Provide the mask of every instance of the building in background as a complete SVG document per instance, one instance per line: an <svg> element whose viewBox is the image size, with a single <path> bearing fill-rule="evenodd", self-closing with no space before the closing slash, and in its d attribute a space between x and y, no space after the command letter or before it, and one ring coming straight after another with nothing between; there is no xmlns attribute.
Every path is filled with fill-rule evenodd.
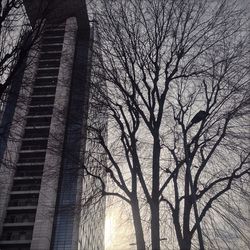
<svg viewBox="0 0 250 250"><path fill-rule="evenodd" d="M59 250L104 249L104 202L98 203L86 215L82 206L82 202L86 187L91 187L83 177L82 165L84 161L83 153L86 146L86 127L88 114L89 90L89 80L91 68L92 29L89 24L85 3L81 0L69 0L39 1L26 0L25 5L28 16L32 25L37 25L37 20L45 26L38 43L34 45L29 54L21 82L14 85L18 94L16 99L10 96L2 117L2 128L10 124L9 129L5 134L8 138L5 143L1 143L0 192L0 250L44 250L55 249ZM85 223L81 218L88 218L92 213L91 220Z"/></svg>

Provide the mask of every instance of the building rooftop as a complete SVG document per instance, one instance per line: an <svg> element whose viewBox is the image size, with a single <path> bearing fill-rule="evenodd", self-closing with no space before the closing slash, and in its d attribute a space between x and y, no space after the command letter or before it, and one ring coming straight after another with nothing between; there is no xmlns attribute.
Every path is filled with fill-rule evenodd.
<svg viewBox="0 0 250 250"><path fill-rule="evenodd" d="M77 17L78 25L79 29L89 29L89 25L87 12L85 0L24 0L25 9L32 25L35 26L36 20L42 18L46 18L49 22L54 23L59 23L69 17L73 16Z"/></svg>

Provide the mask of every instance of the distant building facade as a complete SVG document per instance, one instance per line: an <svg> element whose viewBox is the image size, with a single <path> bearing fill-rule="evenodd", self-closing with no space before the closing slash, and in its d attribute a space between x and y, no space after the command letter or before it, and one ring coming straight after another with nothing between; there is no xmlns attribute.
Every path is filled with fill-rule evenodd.
<svg viewBox="0 0 250 250"><path fill-rule="evenodd" d="M93 32L89 24L86 8L84 1L78 0L50 1L49 5L44 1L34 1L26 0L25 5L28 16L33 26L36 25L36 20L43 22L44 28L38 43L34 45L29 54L21 82L15 85L16 97L10 96L2 117L2 128L9 128L4 131L6 138L1 140L0 155L1 164L0 174L0 250L79 250L104 249L104 225L105 203L101 202L92 206L92 210L86 211L82 207L84 199L85 189L91 187L88 178L83 178L84 151L86 150L87 122L89 106L89 82L91 67L91 53Z"/></svg>

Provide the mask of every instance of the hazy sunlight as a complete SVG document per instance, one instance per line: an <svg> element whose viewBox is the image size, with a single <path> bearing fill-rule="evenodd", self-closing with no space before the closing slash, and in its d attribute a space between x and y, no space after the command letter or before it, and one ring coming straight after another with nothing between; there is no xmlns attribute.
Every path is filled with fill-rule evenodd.
<svg viewBox="0 0 250 250"><path fill-rule="evenodd" d="M133 228L130 223L129 220L129 216L126 212L121 210L123 209L115 206L111 206L113 207L108 208L106 212L105 227L105 250L128 250L135 249L133 248L135 247L130 245L135 241L134 238Z"/></svg>

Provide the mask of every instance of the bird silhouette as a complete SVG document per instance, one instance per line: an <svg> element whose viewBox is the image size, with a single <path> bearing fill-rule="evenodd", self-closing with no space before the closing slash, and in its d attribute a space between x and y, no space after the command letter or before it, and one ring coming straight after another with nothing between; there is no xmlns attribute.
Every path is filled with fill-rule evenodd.
<svg viewBox="0 0 250 250"><path fill-rule="evenodd" d="M205 119L207 115L207 112L202 110L201 110L192 118L191 123L191 125L196 124Z"/></svg>

